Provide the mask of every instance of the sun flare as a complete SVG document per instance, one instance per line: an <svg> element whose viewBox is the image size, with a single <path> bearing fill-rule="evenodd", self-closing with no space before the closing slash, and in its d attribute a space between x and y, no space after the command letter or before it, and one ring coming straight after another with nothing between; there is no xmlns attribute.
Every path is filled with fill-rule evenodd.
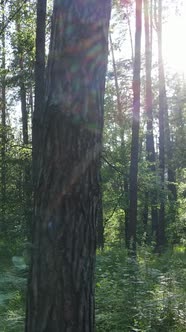
<svg viewBox="0 0 186 332"><path fill-rule="evenodd" d="M186 76L186 45L185 41L186 25L186 3L183 4L181 15L177 16L170 16L167 22L166 24L165 22L163 34L164 35L163 42L163 49L164 59L168 66L169 67L173 70L179 73L184 73Z"/></svg>

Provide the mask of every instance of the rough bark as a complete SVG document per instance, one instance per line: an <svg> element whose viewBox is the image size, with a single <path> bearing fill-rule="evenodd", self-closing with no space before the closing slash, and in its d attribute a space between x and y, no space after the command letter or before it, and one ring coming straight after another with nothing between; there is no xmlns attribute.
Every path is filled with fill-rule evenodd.
<svg viewBox="0 0 186 332"><path fill-rule="evenodd" d="M133 107L132 130L131 155L129 187L130 187L129 192L129 198L130 202L129 211L129 220L128 231L130 247L135 253L136 249L136 235L137 213L137 186L138 164L139 137L139 131L140 109L140 73L141 67L140 69L141 63L141 39L142 17L142 0L136 0L136 22L135 45L134 65L133 80Z"/></svg>
<svg viewBox="0 0 186 332"><path fill-rule="evenodd" d="M100 191L99 175L100 169L100 157L102 145L103 111L103 103L107 57L108 26L110 14L110 1L89 1L71 0L65 1L54 0L51 40L47 75L46 103L43 114L42 146L38 163L39 173L35 196L33 226L33 249L31 270L28 291L26 332L94 332L94 274L96 239L96 228Z"/></svg>

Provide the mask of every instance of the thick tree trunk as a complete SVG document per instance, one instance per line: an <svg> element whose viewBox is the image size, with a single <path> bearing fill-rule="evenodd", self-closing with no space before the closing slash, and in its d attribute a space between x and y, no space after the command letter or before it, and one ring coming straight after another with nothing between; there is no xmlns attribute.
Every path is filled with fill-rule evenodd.
<svg viewBox="0 0 186 332"><path fill-rule="evenodd" d="M133 109L132 132L131 155L130 173L129 198L130 202L129 211L129 220L128 231L130 247L135 253L136 249L136 236L137 214L137 186L138 164L139 137L139 130L140 108L140 73L141 67L140 69L141 63L141 39L142 17L142 0L136 0L136 23L135 46L134 68L133 81Z"/></svg>
<svg viewBox="0 0 186 332"><path fill-rule="evenodd" d="M42 145L39 162L39 174L35 197L32 264L28 292L28 303L26 325L26 332L94 332L94 275L96 240L96 228L100 191L99 175L100 169L100 157L102 145L103 111L103 105L107 52L108 26L110 14L110 1L87 1L73 0L63 1L55 0L54 4L51 40L47 78L46 104L43 115Z"/></svg>

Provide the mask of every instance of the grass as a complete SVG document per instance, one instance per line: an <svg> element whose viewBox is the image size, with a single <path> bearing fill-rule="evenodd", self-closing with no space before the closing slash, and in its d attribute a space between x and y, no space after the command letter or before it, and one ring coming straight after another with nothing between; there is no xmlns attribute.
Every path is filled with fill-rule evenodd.
<svg viewBox="0 0 186 332"><path fill-rule="evenodd" d="M97 332L129 332L133 331L144 332L181 332L186 331L186 254L185 250L180 250L168 251L161 256L155 255L146 248L141 248L138 252L138 256L136 261L128 258L125 250L121 248L115 247L107 250L103 253L99 253L97 259L97 266L96 309Z"/></svg>
<svg viewBox="0 0 186 332"><path fill-rule="evenodd" d="M161 256L153 254L150 249L145 247L139 248L136 261L128 257L125 249L118 246L107 247L103 252L98 252L97 257L96 280L96 332L182 332L186 331L186 249L180 246L168 251ZM26 280L24 269L25 264L22 258L15 257L7 262L3 261L3 266L0 270L0 332L24 332L25 290Z"/></svg>

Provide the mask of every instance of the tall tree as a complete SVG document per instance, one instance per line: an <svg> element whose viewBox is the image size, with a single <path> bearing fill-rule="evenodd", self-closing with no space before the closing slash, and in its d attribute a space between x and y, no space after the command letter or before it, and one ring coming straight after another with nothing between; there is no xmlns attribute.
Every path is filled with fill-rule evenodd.
<svg viewBox="0 0 186 332"><path fill-rule="evenodd" d="M140 88L141 54L141 42L142 20L142 0L136 0L136 21L135 44L134 66L133 73L133 105L132 128L132 132L131 155L130 174L129 185L129 198L130 202L129 209L129 216L128 237L128 241L129 245L135 253L136 249L136 235L137 213L137 190L138 162L139 138L139 132L140 110Z"/></svg>
<svg viewBox="0 0 186 332"><path fill-rule="evenodd" d="M100 186L99 180L100 168L100 157L102 145L103 113L103 103L107 57L108 29L111 5L109 1L88 1L72 0L64 1L54 0L51 41L48 66L46 79L47 87L45 96L46 102L43 112L42 141L42 147L38 164L39 172L35 196L33 226L33 244L32 263L28 291L26 327L27 332L44 332L50 331L71 332L94 331L94 274L96 239L96 227Z"/></svg>
<svg viewBox="0 0 186 332"><path fill-rule="evenodd" d="M27 100L28 90L28 72L27 60L25 54L29 58L30 55L28 49L32 48L32 44L28 44L30 40L29 39L28 29L26 32L25 27L22 21L28 17L28 9L25 4L22 11L21 11L16 15L15 20L17 39L16 37L17 47L17 52L15 52L15 59L17 54L18 70L18 82L20 93L21 108L22 120L22 142L25 150L28 148L29 140L28 126L29 126L29 109ZM31 176L30 157L29 153L24 153L23 174L23 192L24 212L24 218L25 222L24 226L26 235L30 238L31 220ZM30 81L32 79L29 77Z"/></svg>
<svg viewBox="0 0 186 332"><path fill-rule="evenodd" d="M7 135L6 124L6 72L5 74L6 66L6 50L5 52L6 42L5 29L3 29L5 24L5 0L1 1L1 25L2 29L1 44L1 72L2 70L1 77L1 94L0 98L1 114L1 230L6 231L6 198L6 191L7 193L6 186L6 139Z"/></svg>
<svg viewBox="0 0 186 332"><path fill-rule="evenodd" d="M153 126L153 105L152 84L152 80L151 76L152 68L152 1L144 0L144 13L145 35L145 64L146 76L145 99L145 108L147 120L146 146L147 155L147 159L149 166L149 170L152 174L154 180L156 177L156 173L155 160L156 162L155 153L154 143ZM157 233L158 222L157 199L157 190L155 185L151 189L146 192L145 209L144 217L144 221L145 227L147 224L148 213L149 203L151 207L152 227L152 234Z"/></svg>
<svg viewBox="0 0 186 332"><path fill-rule="evenodd" d="M119 85L117 70L117 66L115 58L114 50L114 46L112 40L111 33L109 36L110 46L112 61L113 70L115 86L116 95L117 103L117 110L115 119L119 127L119 132L118 134L121 142L120 153L124 171L123 172L123 191L125 195L124 199L125 203L123 204L124 208L125 217L125 241L127 247L128 245L128 214L129 216L128 209L129 211L128 200L129 191L128 184L128 168L126 154L125 150L126 150L124 137L125 127L125 113L123 109L124 108L121 101L121 91ZM131 49L131 53L133 53L132 47ZM132 56L132 61L133 59L133 54ZM124 234L122 234L122 238L123 236Z"/></svg>
<svg viewBox="0 0 186 332"><path fill-rule="evenodd" d="M164 63L163 63L162 40L162 0L158 0L158 21L157 19L158 24L157 28L158 36L158 62L159 84L159 164L161 183L160 203L158 229L158 235L157 244L159 249L163 247L165 243L165 113L167 105L165 85Z"/></svg>
<svg viewBox="0 0 186 332"><path fill-rule="evenodd" d="M42 122L43 118L44 106L45 82L45 50L46 28L46 20L47 0L37 0L37 11L36 34L36 51L35 74L35 109L33 114L32 133L32 157L33 161L32 165L33 181L34 188L35 188L37 179L38 169L39 166L38 163L39 154L41 146L41 132L43 124Z"/></svg>

